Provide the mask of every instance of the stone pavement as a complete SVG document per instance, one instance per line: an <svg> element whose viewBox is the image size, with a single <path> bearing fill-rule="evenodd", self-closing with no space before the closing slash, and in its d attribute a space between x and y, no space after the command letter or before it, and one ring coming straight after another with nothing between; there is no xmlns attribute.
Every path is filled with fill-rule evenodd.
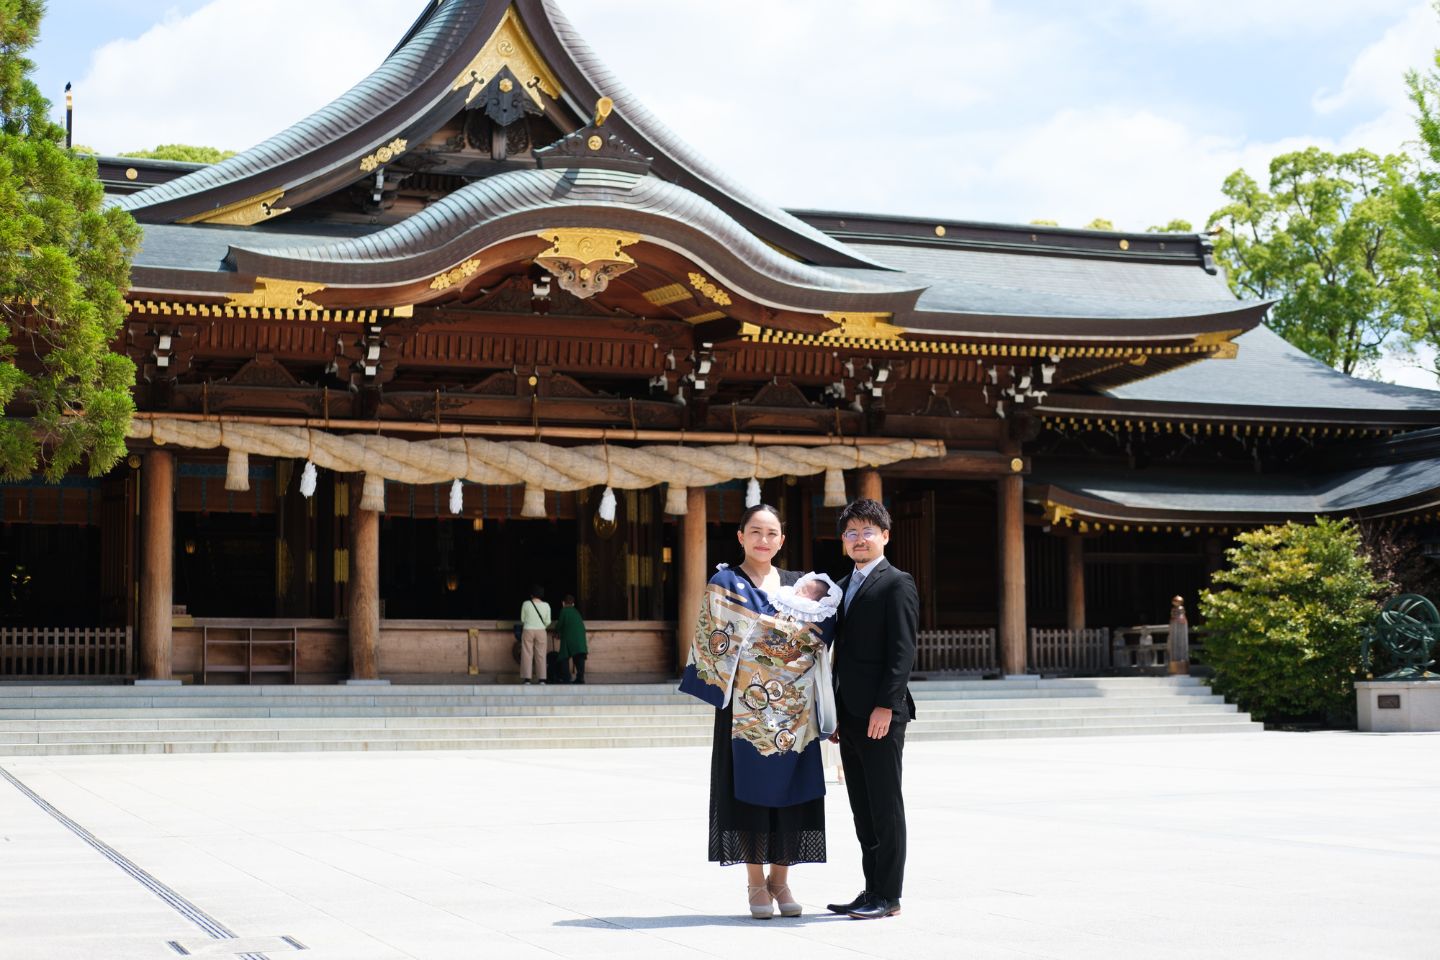
<svg viewBox="0 0 1440 960"><path fill-rule="evenodd" d="M222 755L4 759L0 781L0 958L46 960L256 956L318 960L743 957L787 953L810 958L1265 958L1432 958L1440 956L1440 835L1440 735L1268 734L1250 735L912 743L906 751L911 852L902 917L862 923L823 914L823 902L851 897L862 883L843 787L828 797L830 863L795 868L792 885L808 912L801 920L753 921L744 916L743 870L704 863L707 749L497 751L460 753ZM74 824L72 830L23 791L22 785Z"/></svg>

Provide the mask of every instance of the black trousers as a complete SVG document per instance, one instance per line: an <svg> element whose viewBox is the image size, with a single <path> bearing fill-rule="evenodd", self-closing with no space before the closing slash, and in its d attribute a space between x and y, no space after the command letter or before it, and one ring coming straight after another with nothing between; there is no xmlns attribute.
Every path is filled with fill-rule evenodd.
<svg viewBox="0 0 1440 960"><path fill-rule="evenodd" d="M838 719L841 758L858 840L861 847L865 889L872 894L894 900L901 896L906 855L906 828L902 786L902 762L906 722L892 723L887 737L877 740L867 737L868 717L855 717L841 707Z"/></svg>
<svg viewBox="0 0 1440 960"><path fill-rule="evenodd" d="M573 654L569 659L574 668L574 679L570 682L585 684L585 667L586 659L588 654L585 653Z"/></svg>

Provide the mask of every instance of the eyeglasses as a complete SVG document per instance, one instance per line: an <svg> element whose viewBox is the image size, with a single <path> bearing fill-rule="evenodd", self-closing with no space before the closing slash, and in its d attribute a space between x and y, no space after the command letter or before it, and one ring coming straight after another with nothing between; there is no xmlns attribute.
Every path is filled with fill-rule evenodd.
<svg viewBox="0 0 1440 960"><path fill-rule="evenodd" d="M845 542L854 544L857 540L869 541L880 537L881 531L871 528L865 528L859 531L853 530L847 530L842 534L842 538Z"/></svg>

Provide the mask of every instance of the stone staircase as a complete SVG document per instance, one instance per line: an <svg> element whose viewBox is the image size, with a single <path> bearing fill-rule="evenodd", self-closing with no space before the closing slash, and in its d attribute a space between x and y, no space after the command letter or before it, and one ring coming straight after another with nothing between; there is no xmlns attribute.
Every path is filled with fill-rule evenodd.
<svg viewBox="0 0 1440 960"><path fill-rule="evenodd" d="M0 756L349 750L353 751L511 748L700 746L710 744L714 712L666 684L537 686L486 685L324 686L140 686L0 685ZM920 717L907 734L909 740L928 740L1254 732L1263 729L1192 677L969 680L928 679L911 683Z"/></svg>

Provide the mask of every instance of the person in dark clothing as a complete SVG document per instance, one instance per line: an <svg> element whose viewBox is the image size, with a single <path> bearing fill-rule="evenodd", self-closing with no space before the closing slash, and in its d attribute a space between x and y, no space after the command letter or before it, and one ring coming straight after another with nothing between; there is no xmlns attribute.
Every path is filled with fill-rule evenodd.
<svg viewBox="0 0 1440 960"><path fill-rule="evenodd" d="M565 595L562 606L553 626L559 638L559 655L561 666L560 682L585 683L585 666L588 655L588 648L585 625L575 605L574 595Z"/></svg>
<svg viewBox="0 0 1440 960"><path fill-rule="evenodd" d="M850 903L828 905L829 910L858 919L878 919L899 914L906 850L906 828L902 788L902 760L906 727L917 711L907 683L914 665L919 611L918 592L912 577L890 565L883 555L890 538L891 517L880 502L861 498L846 506L838 519L844 549L856 567L839 585L844 592L834 651L833 673L838 702L838 739L857 836L861 847L865 889Z"/></svg>

